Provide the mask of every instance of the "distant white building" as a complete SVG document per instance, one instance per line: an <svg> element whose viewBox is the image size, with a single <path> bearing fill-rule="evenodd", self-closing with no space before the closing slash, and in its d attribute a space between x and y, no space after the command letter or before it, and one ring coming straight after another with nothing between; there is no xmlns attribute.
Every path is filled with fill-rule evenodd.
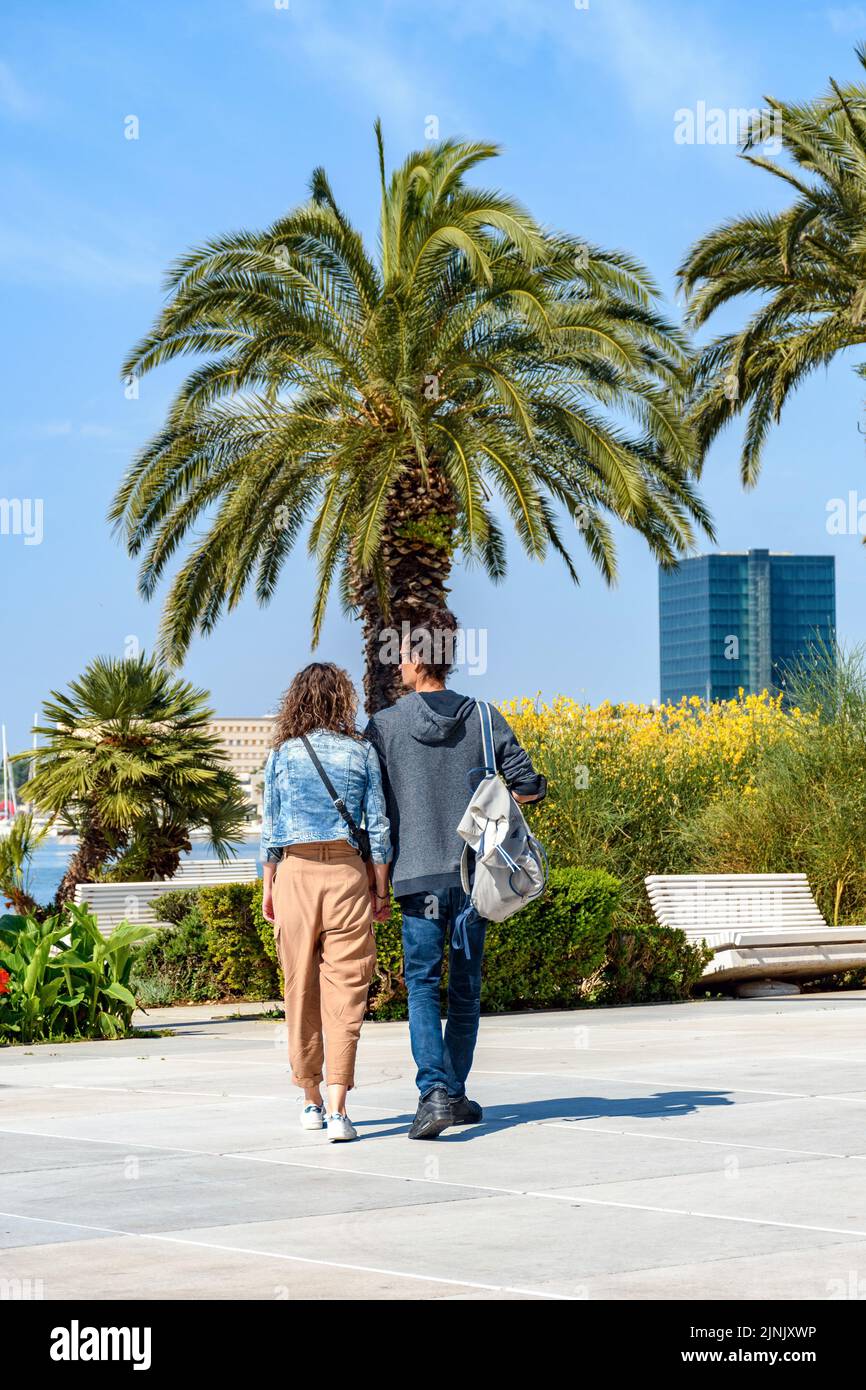
<svg viewBox="0 0 866 1390"><path fill-rule="evenodd" d="M229 764L241 783L249 802L255 806L257 816L261 818L263 807L263 791L264 769L273 738L275 719L271 716L243 718L222 717L210 722L210 731L219 741Z"/></svg>

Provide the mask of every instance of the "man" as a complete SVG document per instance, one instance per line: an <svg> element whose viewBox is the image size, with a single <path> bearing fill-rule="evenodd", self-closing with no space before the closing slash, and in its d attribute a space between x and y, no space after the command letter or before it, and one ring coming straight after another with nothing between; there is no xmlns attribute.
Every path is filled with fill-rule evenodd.
<svg viewBox="0 0 866 1390"><path fill-rule="evenodd" d="M459 912L467 906L459 870L463 842L456 832L472 793L484 773L484 759L480 717L475 700L445 688L453 663L457 621L447 609L434 609L416 622L401 648L401 679L409 694L371 718L365 732L379 755L394 852L392 867L393 892L401 908L405 979L408 991L410 1036L420 1100L408 1137L435 1140L448 1125L480 1122L481 1106L466 1097L465 1085L472 1062L479 1024L482 955L487 924L472 910L465 928L467 948L450 946L447 1019L443 1035L440 1007L440 984L444 951ZM537 801L546 794L546 783L498 710L492 709L496 767L518 802Z"/></svg>

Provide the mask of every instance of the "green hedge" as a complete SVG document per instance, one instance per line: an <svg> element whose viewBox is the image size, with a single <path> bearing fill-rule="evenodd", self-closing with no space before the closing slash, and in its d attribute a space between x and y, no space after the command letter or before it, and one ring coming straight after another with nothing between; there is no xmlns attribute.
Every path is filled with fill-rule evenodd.
<svg viewBox="0 0 866 1390"><path fill-rule="evenodd" d="M612 915L620 889L616 880L602 871L554 870L545 896L505 923L492 926L488 932L481 1006L488 1012L533 1008L569 1007L580 1001L590 1001L601 989ZM261 915L261 884L230 884L196 889L195 907L202 924L215 978L224 996L266 999L280 995L281 987L272 927ZM369 1016L380 1019L406 1018L406 993L403 981L400 914L395 904L388 922L376 925L377 967L370 994ZM166 895L179 900L176 905L163 899L163 910L180 918L188 932L189 894Z"/></svg>
<svg viewBox="0 0 866 1390"><path fill-rule="evenodd" d="M266 922L261 913L261 882L209 886L198 890L198 909L205 927L207 943L220 982L226 994L254 999L272 999L281 993L272 925Z"/></svg>
<svg viewBox="0 0 866 1390"><path fill-rule="evenodd" d="M604 987L599 1000L604 1003L629 1004L689 998L701 977L704 966L712 958L712 951L705 946L690 944L682 931L666 927L635 924L628 928L615 930L610 937Z"/></svg>
<svg viewBox="0 0 866 1390"><path fill-rule="evenodd" d="M573 1007L576 1003L591 1001L605 958L612 916L620 888L616 880L601 871L553 870L545 895L504 923L491 925L487 932L481 1002L483 1011L490 1013L528 1009ZM396 905L388 923L377 926L377 968L370 997L369 1016L380 1019L404 1019L407 1015L406 991L402 975L401 918ZM447 985L447 974L443 982L443 996Z"/></svg>
<svg viewBox="0 0 866 1390"><path fill-rule="evenodd" d="M488 929L486 952L486 979L482 987L482 1005L494 1012L522 1007L541 1008L569 1007L595 995L598 977L605 961L613 914L620 898L620 882L606 872L564 868L552 870L546 894L506 922Z"/></svg>
<svg viewBox="0 0 866 1390"><path fill-rule="evenodd" d="M176 1003L204 1003L219 998L224 990L210 950L207 933L195 900L195 889L163 895L160 904L160 911L166 921L173 923L171 929L159 931L151 942L140 949L134 963L130 985L140 1005L145 1008L166 1006ZM181 915L175 916L175 899ZM168 909L164 906L168 900L172 900Z"/></svg>
<svg viewBox="0 0 866 1390"><path fill-rule="evenodd" d="M637 1002L688 997L700 975L707 953L688 944L681 932L641 926L618 932L612 926L621 888L617 880L602 870L553 869L545 896L505 922L488 928L481 1006L488 1013L526 1009L567 1008L580 1004ZM267 1000L280 996L282 990L272 926L261 915L261 883L212 886L164 896L161 910L178 925L167 929L173 940L152 946L144 959L167 972L187 942L206 944L207 968L198 960L195 981L199 988L212 977L216 996ZM376 925L377 965L370 994L368 1015L379 1020L405 1019L407 1010L402 970L401 919L395 903L389 921ZM178 976L179 998L185 998L182 981Z"/></svg>

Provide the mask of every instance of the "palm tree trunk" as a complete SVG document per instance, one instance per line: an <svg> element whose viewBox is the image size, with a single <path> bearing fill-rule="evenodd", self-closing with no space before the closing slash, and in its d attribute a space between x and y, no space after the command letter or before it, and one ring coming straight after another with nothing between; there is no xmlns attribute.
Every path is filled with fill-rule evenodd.
<svg viewBox="0 0 866 1390"><path fill-rule="evenodd" d="M59 908L74 898L75 888L80 883L92 882L97 878L112 849L98 821L94 818L81 826L79 845L68 866L55 896L55 905Z"/></svg>
<svg viewBox="0 0 866 1390"><path fill-rule="evenodd" d="M39 906L30 894L15 885L10 884L1 896L12 909L13 913L19 916L32 916L38 914Z"/></svg>
<svg viewBox="0 0 866 1390"><path fill-rule="evenodd" d="M388 578L387 601L384 605L371 575L354 576L353 587L362 624L365 665L364 686L365 706L368 716L394 703L403 692L399 668L399 645L403 634L431 607L447 607L448 583L453 560L454 502L448 484L439 471L431 467L425 484L420 474L404 474L389 507L379 550Z"/></svg>
<svg viewBox="0 0 866 1390"><path fill-rule="evenodd" d="M173 878L177 872L183 852L189 852L192 847L188 829L185 825L168 824L163 826L147 843L147 856L146 877L150 880L163 880Z"/></svg>
<svg viewBox="0 0 866 1390"><path fill-rule="evenodd" d="M146 823L139 823L129 845L128 851L116 860L112 867L111 877L115 881L159 881L173 878L178 870L183 853L192 849L187 822L153 819Z"/></svg>

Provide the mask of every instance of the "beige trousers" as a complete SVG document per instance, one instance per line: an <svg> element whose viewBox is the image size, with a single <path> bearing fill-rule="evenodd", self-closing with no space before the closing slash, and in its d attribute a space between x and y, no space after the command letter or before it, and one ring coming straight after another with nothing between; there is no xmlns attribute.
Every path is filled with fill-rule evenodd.
<svg viewBox="0 0 866 1390"><path fill-rule="evenodd" d="M285 984L285 1007L292 1078L295 1085L309 1089L322 1081L324 1063L328 1083L353 1087L356 1052L376 956L367 870L358 852L344 840L287 846L277 868L273 892L276 946Z"/></svg>

